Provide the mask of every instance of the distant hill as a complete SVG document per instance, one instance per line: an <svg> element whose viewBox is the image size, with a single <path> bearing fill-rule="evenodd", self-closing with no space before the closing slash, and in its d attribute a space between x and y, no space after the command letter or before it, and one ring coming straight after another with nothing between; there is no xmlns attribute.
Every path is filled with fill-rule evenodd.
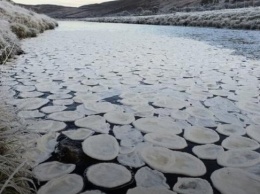
<svg viewBox="0 0 260 194"><path fill-rule="evenodd" d="M50 17L67 19L93 17L111 16L122 15L146 15L158 13L171 13L175 11L200 11L205 9L209 10L213 9L229 8L242 7L246 7L250 5L259 3L260 6L260 0L116 0L118 1L103 2L105 3L97 4L85 5L77 8L73 7L67 7L55 5L33 5L35 6L27 5L20 5L33 10L39 13L43 13L50 16Z"/></svg>

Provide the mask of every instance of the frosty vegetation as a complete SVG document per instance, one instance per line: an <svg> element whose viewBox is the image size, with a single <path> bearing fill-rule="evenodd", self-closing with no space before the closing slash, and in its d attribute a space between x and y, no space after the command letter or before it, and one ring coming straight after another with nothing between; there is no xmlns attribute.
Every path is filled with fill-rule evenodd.
<svg viewBox="0 0 260 194"><path fill-rule="evenodd" d="M92 18L84 19L85 21L94 22L99 22L122 23L144 24L157 25L168 25L185 26L208 27L222 28L239 29L243 29L260 30L260 7L252 8L229 9L209 11L197 12L177 12L173 14L158 15L142 16L135 16L113 17L108 17Z"/></svg>
<svg viewBox="0 0 260 194"><path fill-rule="evenodd" d="M52 19L44 15L40 15L15 5L11 2L4 0L0 1L0 2L0 64L6 62L7 59L16 54L20 54L23 52L20 46L19 39L30 37L36 37L40 33L46 30L50 29L54 29L58 24Z"/></svg>

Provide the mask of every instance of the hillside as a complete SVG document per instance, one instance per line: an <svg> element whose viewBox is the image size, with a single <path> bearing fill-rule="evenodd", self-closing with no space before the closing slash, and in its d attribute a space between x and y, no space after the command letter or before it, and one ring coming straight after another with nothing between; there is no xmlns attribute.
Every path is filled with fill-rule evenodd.
<svg viewBox="0 0 260 194"><path fill-rule="evenodd" d="M231 8L239 8L244 7L255 6L260 5L260 0L202 0L116 0L118 1L103 2L105 3L97 4L85 5L77 8L73 7L68 7L53 5L45 5L25 6L39 13L43 13L55 18L67 18L67 19L92 17L115 16L141 15L164 14L171 13L177 11L196 11L209 10Z"/></svg>

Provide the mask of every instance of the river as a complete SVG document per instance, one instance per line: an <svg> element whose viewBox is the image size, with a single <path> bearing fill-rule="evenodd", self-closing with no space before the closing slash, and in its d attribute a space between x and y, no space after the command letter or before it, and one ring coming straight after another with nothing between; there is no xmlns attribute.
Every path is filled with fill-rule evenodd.
<svg viewBox="0 0 260 194"><path fill-rule="evenodd" d="M76 164L76 168L73 172L84 178L84 191L98 189L109 194L125 194L129 188L135 187L134 175L140 167L134 167L141 156L133 156L124 158L123 150L140 149L143 145L146 127L136 130L139 135L139 141L134 136L130 144L115 134L113 127L122 125L120 121L127 125L137 122L132 120L128 122L119 116L114 116L112 121L104 114L112 110L134 116L134 120L161 117L167 122L173 123L182 132L171 132L181 137L188 145L179 151L185 152L197 157L192 151L193 147L204 144L213 143L220 146L229 135L221 130L219 126L233 125L230 133L242 135L255 142L247 131L248 126L255 126L260 124L259 118L260 110L259 82L260 70L260 39L259 32L252 31L183 27L93 23L70 21L61 21L58 28L52 31L48 31L37 38L23 40L22 44L25 54L18 57L13 64L7 67L1 67L2 81L0 88L5 92L9 92L7 102L15 105L22 110L17 114L32 125L40 120L55 120L67 124L64 128L57 130L36 126L34 131L44 134L55 131L58 135L55 153L53 144L44 139L38 147L48 147L49 156L37 162L44 162L57 161ZM133 179L122 186L112 189L96 186L89 181L84 172L92 165L104 162L92 158L83 153L81 146L82 140L71 140L60 132L72 129L76 130L80 128L76 121L84 117L91 117L91 115L98 115L105 118L110 127L104 132L116 137L121 149L120 157L125 161L119 161L115 158L107 162L122 164L131 172ZM224 166L233 166L231 162L219 165L216 160L201 159L208 171L197 177L208 180L213 188L215 194L219 193L217 189L213 187L210 177L214 171ZM188 177L191 169L187 169L186 175L173 173L163 173L171 190L179 177ZM191 126L196 126L203 129L198 134L186 135L182 130L190 130ZM70 111L72 116L54 115L58 110L51 109L52 106L65 112ZM158 127L155 131L160 132L159 126L167 128L167 124L154 122ZM72 155L66 155L65 146L73 150ZM101 132L94 127L95 136ZM167 138L163 140L158 139L154 141L164 141L168 142ZM258 135L255 140L260 141ZM29 97L33 97L31 103ZM255 153L259 153L258 147ZM43 186L44 182L37 186Z"/></svg>

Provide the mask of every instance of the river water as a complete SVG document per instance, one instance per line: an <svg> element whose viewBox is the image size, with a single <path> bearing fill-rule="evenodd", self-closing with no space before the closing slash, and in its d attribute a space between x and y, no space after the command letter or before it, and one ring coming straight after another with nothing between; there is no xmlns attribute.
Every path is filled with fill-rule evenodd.
<svg viewBox="0 0 260 194"><path fill-rule="evenodd" d="M84 191L97 189L106 193L121 194L126 193L128 189L136 186L134 179L123 186L112 189L108 189L93 185L86 176L85 172L90 166L104 162L90 157L82 152L81 141L73 141L60 132L72 129L76 130L80 128L74 122L82 117L75 118L57 117L43 111L45 107L60 106L64 107L64 111L76 112L85 117L92 115L98 115L104 118L105 107L91 106L98 101L108 102L110 108L119 112L125 112L135 116L135 121L144 117L162 117L171 121L181 130L189 130L190 126L205 127L215 132L219 125L232 124L239 127L231 127L234 134L239 134L250 139L250 134L246 135L248 126L259 126L260 102L259 91L260 83L259 79L260 75L260 39L259 32L253 31L163 26L152 26L124 24L106 24L68 21L62 21L56 30L47 32L36 38L22 41L23 47L26 53L18 58L13 65L1 68L1 91L10 93L7 102L15 105L21 109L18 115L28 121L31 125L39 120L57 120L66 124L66 128L59 131L55 153L48 141L40 141L38 147L48 147L49 156L37 162L55 161L75 163L77 168L72 172L81 176L84 180ZM208 171L199 177L208 180L212 184L210 177L214 171L225 166L232 166L231 162L220 166L216 160L201 159ZM182 132L177 134L187 140L188 146L180 151L195 155L192 151L193 147L203 144L204 134L189 138ZM171 190L179 177L189 177L189 175L169 173L164 173ZM136 168L133 164L138 159L129 157L123 165L131 171L133 178L140 167ZM227 135L218 131L214 136L219 138L210 142L220 146ZM107 132L114 137L113 126L122 126L109 121L110 126ZM39 127L34 130L45 134L54 130ZM74 155L66 155L64 145L69 145ZM120 139L116 137L121 147L128 147ZM128 148L137 149L137 142L133 143ZM116 158L107 162L121 164ZM28 97L35 97L31 100L35 106L30 105ZM141 139L146 133L141 129ZM218 190L213 187L214 193L219 194ZM43 186L46 182L41 182L38 186ZM243 133L237 132L237 128L241 129ZM94 129L96 135L101 133ZM158 126L165 127L162 122ZM260 141L258 135L255 140Z"/></svg>

